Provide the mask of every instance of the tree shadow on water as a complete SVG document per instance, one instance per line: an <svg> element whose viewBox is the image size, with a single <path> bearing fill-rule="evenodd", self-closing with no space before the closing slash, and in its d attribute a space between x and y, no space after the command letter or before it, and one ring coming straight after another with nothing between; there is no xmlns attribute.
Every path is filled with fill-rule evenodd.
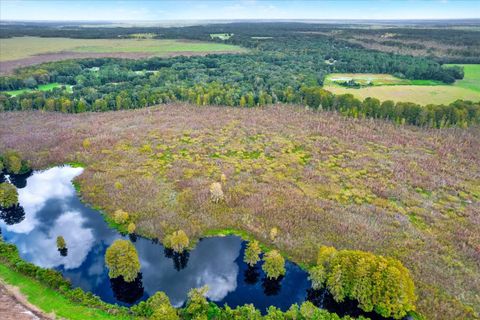
<svg viewBox="0 0 480 320"><path fill-rule="evenodd" d="M32 175L33 171L29 171L29 172L22 174L11 174L9 175L9 179L12 184L19 189L26 187L27 182L27 178L28 178Z"/></svg>
<svg viewBox="0 0 480 320"><path fill-rule="evenodd" d="M68 249L66 248L59 248L58 250L60 254L62 257L66 257L68 254Z"/></svg>
<svg viewBox="0 0 480 320"><path fill-rule="evenodd" d="M143 274L139 273L136 279L131 282L126 282L121 275L116 278L110 279L111 286L114 296L117 300L125 303L132 304L138 300L143 296L144 290L142 280L142 275Z"/></svg>
<svg viewBox="0 0 480 320"><path fill-rule="evenodd" d="M332 294L326 289L315 290L311 288L307 290L307 300L311 302L316 306L322 309L326 309L330 312L335 313L342 317L348 316L356 318L362 316L369 318L372 320L380 320L391 319L389 318L385 318L374 312L366 312L360 309L357 301L347 299L343 302L339 302L335 301Z"/></svg>
<svg viewBox="0 0 480 320"><path fill-rule="evenodd" d="M244 281L246 284L253 285L257 283L259 281L260 273L258 268L254 266L248 266L248 267L244 272Z"/></svg>
<svg viewBox="0 0 480 320"><path fill-rule="evenodd" d="M164 251L164 255L165 257L170 259L171 258L173 262L175 270L179 271L186 268L188 264L189 256L189 252L186 250L181 253L178 253L171 249L165 248Z"/></svg>
<svg viewBox="0 0 480 320"><path fill-rule="evenodd" d="M266 277L265 276L262 280L262 286L264 290L264 294L267 296L272 296L276 295L280 292L281 288L281 282L283 278L283 276L278 277L280 278L274 279L270 279Z"/></svg>
<svg viewBox="0 0 480 320"><path fill-rule="evenodd" d="M3 219L7 225L12 225L17 224L24 220L25 218L25 212L22 206L18 205L14 205L14 206L7 208L0 208L0 219Z"/></svg>

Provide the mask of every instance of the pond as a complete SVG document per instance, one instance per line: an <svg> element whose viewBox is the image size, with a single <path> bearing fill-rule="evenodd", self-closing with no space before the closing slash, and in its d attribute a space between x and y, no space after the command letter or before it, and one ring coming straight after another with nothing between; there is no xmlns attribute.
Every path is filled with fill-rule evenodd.
<svg viewBox="0 0 480 320"><path fill-rule="evenodd" d="M140 237L124 236L108 226L100 213L81 202L72 184L72 179L81 174L84 169L64 166L35 172L29 176L1 177L10 181L17 186L19 197L19 207L1 212L0 226L5 240L16 245L22 258L42 267L56 269L72 282L73 286L93 293L106 302L129 306L147 298L158 291L163 291L168 295L173 305L177 307L184 306L189 289L206 285L210 288L206 297L222 306L227 303L230 307L251 303L263 312L272 304L285 311L294 303L301 303L308 298L317 305L338 313L355 315L362 314L352 303L336 304L327 292L315 292L310 290L311 286L307 273L294 263L286 261L286 275L277 281L268 280L263 272L259 263L253 269L242 261L246 243L241 238L234 236L205 238L200 240L194 249L183 255L174 254L157 242ZM118 279L110 280L104 261L105 250L118 238L130 238L137 249L141 265L141 275L132 283L127 283ZM60 235L64 236L68 248L67 252L59 252L56 246L56 238Z"/></svg>

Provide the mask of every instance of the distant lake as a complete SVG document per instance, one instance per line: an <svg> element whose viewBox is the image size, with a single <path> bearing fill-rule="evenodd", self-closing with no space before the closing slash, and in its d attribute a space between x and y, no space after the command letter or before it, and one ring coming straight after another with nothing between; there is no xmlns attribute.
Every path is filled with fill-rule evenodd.
<svg viewBox="0 0 480 320"><path fill-rule="evenodd" d="M340 314L361 314L354 303L336 304L327 292L313 292L308 278L308 274L293 262L286 261L286 275L277 281L268 280L261 269L261 261L253 268L243 262L243 258L246 242L236 236L202 238L193 250L181 256L165 249L160 243L140 237L123 236L116 230L109 227L100 213L81 202L72 184L72 179L81 174L84 169L65 166L34 172L30 175L9 177L5 176L0 179L9 180L17 186L20 206L14 210L5 210L1 213L0 226L5 240L16 245L22 258L39 266L58 270L77 287L93 293L106 302L129 306L147 298L159 290L166 293L174 306L180 307L184 305L190 289L206 285L210 288L206 298L222 306L227 303L231 308L250 303L263 312L272 305L286 311L294 303L300 304L308 298L312 300L318 305ZM127 283L120 279L109 279L108 272L104 262L104 253L113 241L121 238L130 239L137 249L141 265L141 274L133 283ZM59 234L66 239L68 251L62 255L56 248L56 238Z"/></svg>

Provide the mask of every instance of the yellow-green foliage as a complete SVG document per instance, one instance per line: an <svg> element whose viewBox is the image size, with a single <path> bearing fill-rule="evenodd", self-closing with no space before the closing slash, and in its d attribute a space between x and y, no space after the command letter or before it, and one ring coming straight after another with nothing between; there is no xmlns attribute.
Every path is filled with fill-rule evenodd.
<svg viewBox="0 0 480 320"><path fill-rule="evenodd" d="M350 250L343 250L337 251L330 247L322 247L318 255L317 266L311 275L315 279L314 284L317 289L324 284L332 294L335 300L340 302L349 299L358 301L360 308L368 312L374 311L385 317L392 317L396 319L401 319L410 311L415 310L416 298L413 281L408 270L398 260L386 257L378 256L367 252Z"/></svg>
<svg viewBox="0 0 480 320"><path fill-rule="evenodd" d="M56 244L58 249L65 249L66 247L66 242L63 236L57 236L56 240Z"/></svg>
<svg viewBox="0 0 480 320"><path fill-rule="evenodd" d="M251 266L254 266L260 259L259 255L261 254L261 249L259 245L258 241L254 240L249 242L245 250L245 252L244 261Z"/></svg>
<svg viewBox="0 0 480 320"><path fill-rule="evenodd" d="M3 161L5 166L5 168L9 173L16 174L20 173L22 166L21 158L20 157L16 152L12 151L7 151L4 155Z"/></svg>
<svg viewBox="0 0 480 320"><path fill-rule="evenodd" d="M14 185L6 182L4 183L0 183L0 207L8 208L18 204L18 194L17 190Z"/></svg>
<svg viewBox="0 0 480 320"><path fill-rule="evenodd" d="M120 209L119 209L115 211L114 215L114 219L115 223L119 224L123 224L127 222L129 218L129 214L126 212Z"/></svg>
<svg viewBox="0 0 480 320"><path fill-rule="evenodd" d="M83 140L82 145L84 149L89 149L91 146L91 142L89 138L87 138Z"/></svg>
<svg viewBox="0 0 480 320"><path fill-rule="evenodd" d="M136 225L132 222L130 222L127 228L128 233L131 234L135 233L136 227Z"/></svg>
<svg viewBox="0 0 480 320"><path fill-rule="evenodd" d="M121 182L117 181L114 183L114 185L115 189L119 190L123 189L123 184Z"/></svg>
<svg viewBox="0 0 480 320"><path fill-rule="evenodd" d="M269 235L271 240L274 241L276 238L278 234L278 228L274 227L272 229L271 227L270 233Z"/></svg>
<svg viewBox="0 0 480 320"><path fill-rule="evenodd" d="M285 268L285 260L277 250L272 250L265 254L263 259L264 263L262 266L263 271L264 271L269 279L276 279L279 277L284 275L286 271Z"/></svg>
<svg viewBox="0 0 480 320"><path fill-rule="evenodd" d="M189 239L185 232L182 230L178 230L169 235L166 236L163 243L165 247L172 249L176 252L179 253L183 252L186 248L188 248L189 243Z"/></svg>
<svg viewBox="0 0 480 320"><path fill-rule="evenodd" d="M120 276L127 282L131 282L135 280L140 270L140 263L137 252L135 248L131 242L126 240L116 240L107 250L105 256L105 261L106 265L109 269L109 278L116 278Z"/></svg>
<svg viewBox="0 0 480 320"><path fill-rule="evenodd" d="M208 318L209 303L205 297L208 291L208 286L203 286L205 287L192 289L188 294L188 299L186 307L184 311L187 316L187 319L203 320L207 320Z"/></svg>
<svg viewBox="0 0 480 320"><path fill-rule="evenodd" d="M221 184L217 182L215 182L211 184L210 189L211 198L213 202L217 203L222 200L224 199L224 195Z"/></svg>
<svg viewBox="0 0 480 320"><path fill-rule="evenodd" d="M152 311L153 309L153 314L148 318L154 320L175 320L180 319L177 313L177 310L172 306L168 297L164 292L157 292L147 300L147 305Z"/></svg>

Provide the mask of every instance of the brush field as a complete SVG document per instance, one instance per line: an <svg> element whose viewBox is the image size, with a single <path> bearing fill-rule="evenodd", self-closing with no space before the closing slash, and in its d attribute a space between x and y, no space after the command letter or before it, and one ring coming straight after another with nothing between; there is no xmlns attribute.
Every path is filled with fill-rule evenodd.
<svg viewBox="0 0 480 320"><path fill-rule="evenodd" d="M197 107L178 104L146 109L100 113L69 114L32 112L12 112L0 114L0 152L14 147L37 168L69 162L82 162L87 168L78 181L83 199L111 216L116 209L126 210L135 219L138 232L146 236L163 239L164 235L180 228L193 238L233 229L256 238L266 245L278 248L287 256L304 265L313 263L320 245L330 245L342 249L360 249L399 259L411 270L419 294L418 310L429 319L473 319L480 310L480 179L479 128L438 130L398 125L378 120L361 120L342 117L335 113L307 111L299 107L279 106L251 109L219 107ZM210 200L209 186L214 182L221 182L225 197L219 204ZM273 242L268 235L273 227L278 228L278 236Z"/></svg>

